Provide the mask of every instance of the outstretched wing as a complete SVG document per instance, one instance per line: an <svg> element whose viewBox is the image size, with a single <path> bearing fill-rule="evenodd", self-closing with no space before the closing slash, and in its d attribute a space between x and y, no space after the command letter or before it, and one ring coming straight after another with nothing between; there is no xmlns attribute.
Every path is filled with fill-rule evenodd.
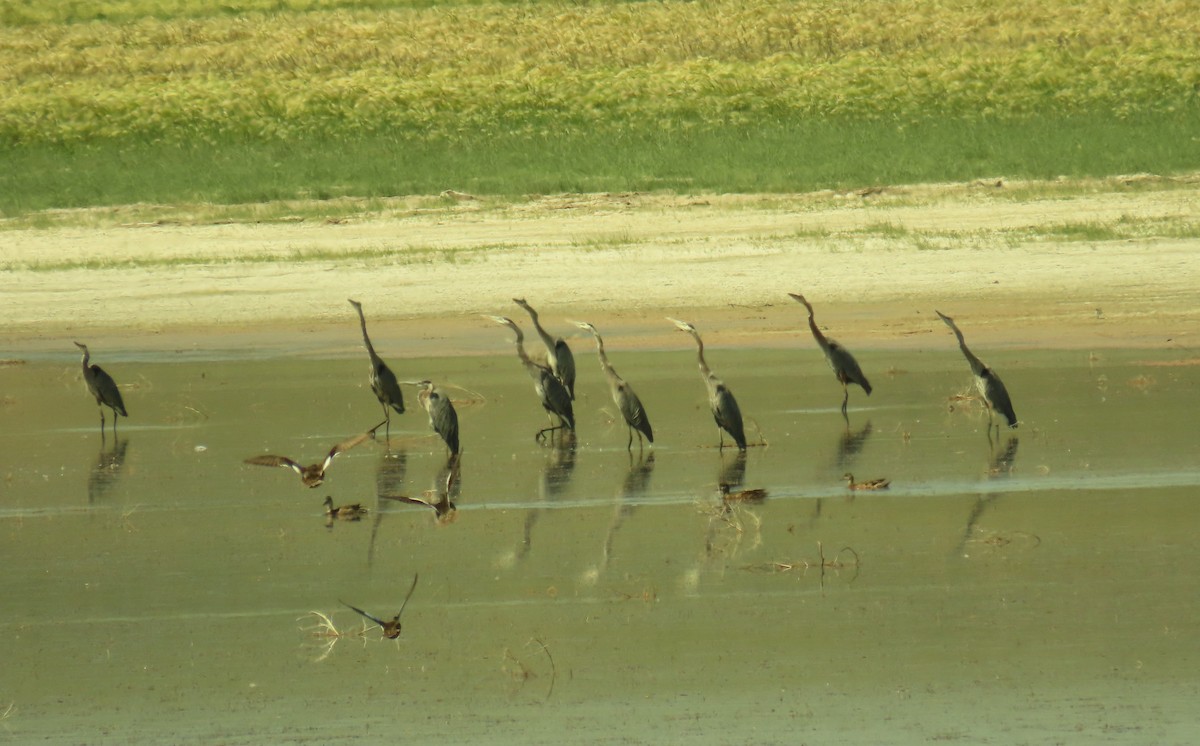
<svg viewBox="0 0 1200 746"><path fill-rule="evenodd" d="M339 600L343 605L358 613L365 618L384 628L387 622L375 617L368 613L343 601Z"/></svg>
<svg viewBox="0 0 1200 746"><path fill-rule="evenodd" d="M300 474L304 474L304 467L291 459L286 457L275 455L262 455L246 459L244 463L258 465L289 468Z"/></svg>
<svg viewBox="0 0 1200 746"><path fill-rule="evenodd" d="M334 457L343 452L355 447L370 438L372 434L368 433L362 433L335 445L328 454L321 468L322 472L328 468Z"/></svg>

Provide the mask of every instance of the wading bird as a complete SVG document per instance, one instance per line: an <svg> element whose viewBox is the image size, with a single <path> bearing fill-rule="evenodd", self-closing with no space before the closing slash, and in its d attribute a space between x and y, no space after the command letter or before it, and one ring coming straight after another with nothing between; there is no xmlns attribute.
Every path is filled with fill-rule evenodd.
<svg viewBox="0 0 1200 746"><path fill-rule="evenodd" d="M741 451L746 449L742 415L734 396L721 379L712 372L704 359L704 346L700 335L692 324L668 317L679 329L688 333L694 338L698 348L698 366L702 379L707 387L710 407L719 432L719 447L723 449L723 438L722 431L729 433Z"/></svg>
<svg viewBox="0 0 1200 746"><path fill-rule="evenodd" d="M301 464L287 457L275 455L264 455L252 457L245 460L247 464L290 468L299 475L303 484L310 488L316 488L323 483L326 471L335 457L339 454L360 444L372 436L372 432L368 432L357 435L334 446L323 461L307 466Z"/></svg>
<svg viewBox="0 0 1200 746"><path fill-rule="evenodd" d="M576 377L575 361L572 353L564 339L552 337L540 324L538 313L522 298L511 299L529 314L536 330L547 351L547 362L552 372L568 392L571 400L575 399L574 388Z"/></svg>
<svg viewBox="0 0 1200 746"><path fill-rule="evenodd" d="M430 380L423 380L404 383L420 387L418 401L427 412L430 426L442 439L449 449L452 456L459 454L460 450L458 417L455 409L450 399L442 394Z"/></svg>
<svg viewBox="0 0 1200 746"><path fill-rule="evenodd" d="M989 425L988 432L990 437L993 409L1004 416L1010 428L1017 428L1018 422L1008 392L998 375L991 369L983 364L967 347L962 334L951 318L935 310L935 312L955 334L961 350L968 362L974 375L976 387L984 399L989 415Z"/></svg>
<svg viewBox="0 0 1200 746"><path fill-rule="evenodd" d="M575 421L570 394L562 383L553 374L550 368L538 364L529 358L523 347L524 336L519 327L510 319L506 317L489 315L488 318L496 323L509 327L516 334L515 343L516 353L534 382L535 390L546 413L558 416L561 424L539 430L536 436L539 440L547 433L565 429L575 432Z"/></svg>
<svg viewBox="0 0 1200 746"><path fill-rule="evenodd" d="M368 513L368 510L358 503L350 504L342 506L334 506L332 496L327 496L323 504L327 518L331 520L333 519L350 520L356 521Z"/></svg>
<svg viewBox="0 0 1200 746"><path fill-rule="evenodd" d="M365 319L361 304L357 300L347 299L359 315L363 338L370 360L369 384L381 405L385 416L385 437L390 438L390 409L401 415L405 411L402 394L395 375L383 360L377 355L368 335Z"/></svg>
<svg viewBox="0 0 1200 746"><path fill-rule="evenodd" d="M128 416L121 394L113 378L105 371L97 365L89 365L90 354L87 346L78 342L73 343L82 350L82 364L83 376L88 389L96 401L100 412L102 436L105 428L105 417L103 413L103 406L108 406L113 412L114 419L113 428L114 436L116 433L118 416Z"/></svg>
<svg viewBox="0 0 1200 746"><path fill-rule="evenodd" d="M401 633L401 624L400 619L403 612L417 585L418 575L414 574L412 585L398 613L389 621L385 621L375 617L368 613L343 601L341 603L365 618L373 622L380 627L384 637L388 639L395 639L399 637Z"/></svg>
<svg viewBox="0 0 1200 746"><path fill-rule="evenodd" d="M824 354L827 361L844 390L844 395L841 412L846 417L848 398L848 384L854 383L860 386L869 397L873 389L852 354L837 342L824 336L815 323L813 307L801 294L789 293L790 297L805 306L808 312L808 321L811 332Z"/></svg>
<svg viewBox="0 0 1200 746"><path fill-rule="evenodd" d="M848 489L856 491L863 491L880 490L889 488L890 480L882 478L869 480L862 482L856 482L851 473L846 473L843 478L847 481Z"/></svg>
<svg viewBox="0 0 1200 746"><path fill-rule="evenodd" d="M653 444L653 432L647 415L639 398L630 385L618 375L607 357L601 335L592 324L584 322L575 322L578 327L590 331L595 337L600 364L610 386L612 398L627 425L629 438L627 444L627 449L631 449L632 440L635 430L638 434L640 450L643 436L649 443Z"/></svg>

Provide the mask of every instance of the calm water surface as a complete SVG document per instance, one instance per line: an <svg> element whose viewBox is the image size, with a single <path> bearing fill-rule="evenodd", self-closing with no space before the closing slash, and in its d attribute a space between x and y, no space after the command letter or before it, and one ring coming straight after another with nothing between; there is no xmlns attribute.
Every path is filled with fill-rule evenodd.
<svg viewBox="0 0 1200 746"><path fill-rule="evenodd" d="M1004 376L1023 424L990 440L979 404L952 399L969 388L969 371L959 354L859 353L877 388L870 399L853 389L848 425L838 411L842 391L815 350L710 350L709 360L740 400L753 446L744 458L719 449L692 352L624 353L613 338L609 355L643 398L658 437L654 450L629 454L590 345L577 342L579 439L574 448L540 446L531 436L547 422L514 356L391 361L400 378L432 378L458 401L465 455L448 497L457 509L440 520L432 509L387 497L438 499L446 493L445 452L410 395L408 413L393 420L390 445L371 441L337 458L323 486L309 490L289 471L242 464L249 455L278 452L308 464L380 419L362 359L302 360L141 359L92 351L121 384L132 417L103 439L74 354L1 367L0 593L0 739L16 743L452 741L456 742L973 743L1193 743L1200 738L1200 544L1195 540L1200 479L1200 367L1165 365L1182 356L1166 352L978 352ZM384 640L339 600L390 620L419 572L399 641ZM769 490L767 501L723 510L716 489L720 480ZM326 495L370 509L363 521L327 524L320 504ZM890 491L849 495L841 476L893 479ZM328 616L341 636L321 632L314 610Z"/></svg>

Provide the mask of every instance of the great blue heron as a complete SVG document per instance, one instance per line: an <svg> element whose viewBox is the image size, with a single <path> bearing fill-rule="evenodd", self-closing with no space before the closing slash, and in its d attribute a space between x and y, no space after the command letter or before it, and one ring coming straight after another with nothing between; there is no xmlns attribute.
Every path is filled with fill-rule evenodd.
<svg viewBox="0 0 1200 746"><path fill-rule="evenodd" d="M385 416L385 437L390 438L390 413L389 408L402 415L405 411L402 394L395 375L384 361L377 355L368 335L361 303L352 299L347 299L359 315L363 338L370 360L369 384L381 405Z"/></svg>
<svg viewBox="0 0 1200 746"><path fill-rule="evenodd" d="M449 449L452 456L460 453L459 428L457 413L450 399L442 394L431 381L427 380L404 382L419 387L418 401L427 412L430 426L442 439Z"/></svg>
<svg viewBox="0 0 1200 746"><path fill-rule="evenodd" d="M303 484L310 488L316 488L323 483L326 471L335 457L340 453L344 452L360 444L371 437L372 433L368 432L357 435L334 446L329 452L323 461L305 466L287 457L275 455L262 455L249 458L244 461L248 464L289 468L298 473Z"/></svg>
<svg viewBox="0 0 1200 746"><path fill-rule="evenodd" d="M90 354L87 345L77 342L73 343L83 351L82 358L82 366L83 376L88 389L95 399L99 408L103 436L105 425L105 417L103 413L103 406L108 406L113 412L114 417L113 430L115 436L117 425L118 416L128 416L121 394L113 378L105 371L97 365L89 365Z"/></svg>
<svg viewBox="0 0 1200 746"><path fill-rule="evenodd" d="M631 449L632 440L635 430L638 434L640 449L643 437L653 445L653 434L651 424L639 398L630 385L616 373L607 356L601 335L592 324L584 322L575 322L578 327L590 331L595 338L601 367L609 383L612 398L627 425L629 438L627 444L627 449Z"/></svg>
<svg viewBox="0 0 1200 746"><path fill-rule="evenodd" d="M390 639L397 639L401 633L401 616L416 587L418 579L418 574L414 574L413 582L397 614L389 621L385 621L343 601L341 603L362 616L379 626L385 638Z"/></svg>
<svg viewBox="0 0 1200 746"><path fill-rule="evenodd" d="M989 415L989 439L990 437L993 410L997 411L1005 417L1010 428L1017 428L1018 422L1009 395L1002 381L994 371L982 363L966 346L963 335L951 318L935 310L935 312L955 334L961 350L968 362L974 375L976 387L984 399Z"/></svg>
<svg viewBox="0 0 1200 746"><path fill-rule="evenodd" d="M846 473L843 478L847 481L848 489L856 491L867 491L880 490L889 488L890 483L890 479L881 478L868 480L861 482L856 482L851 473Z"/></svg>
<svg viewBox="0 0 1200 746"><path fill-rule="evenodd" d="M576 377L576 369L573 354L564 339L552 337L540 324L538 313L522 298L512 298L513 301L527 311L547 351L547 361L552 372L568 392L571 400L575 399L574 388Z"/></svg>
<svg viewBox="0 0 1200 746"><path fill-rule="evenodd" d="M694 338L698 348L698 366L702 379L707 387L710 407L719 432L719 447L723 448L723 438L722 431L729 433L740 450L746 450L746 445L742 416L735 398L723 381L713 373L707 364L704 355L704 346L700 335L692 324L668 317L679 329L688 333Z"/></svg>
<svg viewBox="0 0 1200 746"><path fill-rule="evenodd" d="M505 316L485 316L498 324L508 326L516 334L515 347L519 358L534 382L535 390L544 409L549 413L558 417L561 424L539 430L536 436L539 440L548 432L565 429L575 432L575 421L571 397L565 386L554 375L550 368L536 363L528 357L523 346L524 335L518 326L510 319Z"/></svg>
<svg viewBox="0 0 1200 746"><path fill-rule="evenodd" d="M853 383L858 384L869 397L872 387L852 354L836 341L828 338L820 331L815 322L813 308L802 294L788 293L792 298L805 306L808 312L808 323L812 333L839 382L843 385L844 396L841 408L842 414L846 415L848 399L848 384Z"/></svg>
<svg viewBox="0 0 1200 746"><path fill-rule="evenodd" d="M369 511L359 503L349 504L341 506L335 506L331 496L327 496L323 504L327 518L357 521Z"/></svg>

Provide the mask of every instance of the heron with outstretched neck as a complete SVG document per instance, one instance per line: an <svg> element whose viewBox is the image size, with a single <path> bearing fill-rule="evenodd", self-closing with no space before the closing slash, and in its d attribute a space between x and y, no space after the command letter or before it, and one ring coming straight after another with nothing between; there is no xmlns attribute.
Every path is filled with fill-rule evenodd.
<svg viewBox="0 0 1200 746"><path fill-rule="evenodd" d="M362 433L335 445L322 461L306 466L288 457L276 455L262 455L249 458L245 460L246 464L289 468L299 475L303 485L310 488L315 488L321 485L325 478L325 473L337 455L353 448L372 437L373 431Z"/></svg>
<svg viewBox="0 0 1200 746"><path fill-rule="evenodd" d="M846 417L848 400L848 384L853 383L859 385L869 397L872 391L871 385L852 354L837 342L826 337L815 323L813 307L802 294L788 293L790 297L805 306L808 312L808 323L812 334L823 352L826 359L837 379L843 386L844 396L841 408L842 415Z"/></svg>
<svg viewBox="0 0 1200 746"><path fill-rule="evenodd" d="M407 381L404 384L416 386L420 389L418 400L427 413L431 429L439 435L450 451L451 457L460 453L459 426L457 413L450 399L446 396L429 380Z"/></svg>
<svg viewBox="0 0 1200 746"><path fill-rule="evenodd" d="M385 437L390 439L390 415L392 410L399 414L403 414L405 410L402 395L396 377L389 367L377 354L370 340L361 303L352 299L347 299L359 315L363 339L369 355L370 363L369 381L371 389L380 403L385 417Z"/></svg>
<svg viewBox="0 0 1200 746"><path fill-rule="evenodd" d="M971 352L965 343L963 335L951 318L935 310L935 312L952 331L956 337L962 352L971 367L977 389L982 396L988 410L989 420L988 432L990 439L993 409L1004 416L1010 428L1017 428L1018 422L1008 392L998 375Z"/></svg>
<svg viewBox="0 0 1200 746"><path fill-rule="evenodd" d="M515 348L519 359L534 382L535 391L545 411L559 419L559 425L549 427L539 430L535 437L540 440L547 434L562 430L575 431L575 420L571 397L565 386L553 373L549 367L540 365L529 358L523 347L524 336L520 328L508 317L487 315L486 317L494 322L509 327L515 334Z"/></svg>
<svg viewBox="0 0 1200 746"><path fill-rule="evenodd" d="M601 335L592 324L584 322L575 322L578 327L590 331L595 338L601 367L609 383L612 398L627 425L628 435L627 450L631 450L632 439L636 430L641 450L643 436L652 446L653 442L652 428L640 399L629 384L616 373L607 356Z"/></svg>
<svg viewBox="0 0 1200 746"><path fill-rule="evenodd" d="M401 616L416 587L418 579L418 574L414 574L413 582L398 612L392 619L387 621L377 618L363 610L342 601L342 604L379 626L384 637L388 639L397 639L401 633Z"/></svg>
<svg viewBox="0 0 1200 746"><path fill-rule="evenodd" d="M701 377L707 388L710 407L719 432L719 448L723 448L723 433L728 432L740 450L746 450L743 421L740 409L732 393L720 378L712 372L705 360L703 342L697 330L692 324L668 317L680 330L689 333L696 342L698 350L698 365Z"/></svg>
<svg viewBox="0 0 1200 746"><path fill-rule="evenodd" d="M73 343L82 350L82 368L84 380L89 391L95 399L100 412L102 437L105 430L105 417L103 411L103 406L107 406L113 411L113 432L115 437L119 416L128 416L119 388L112 377L98 365L93 364L89 366L90 354L87 345L77 342Z"/></svg>
<svg viewBox="0 0 1200 746"><path fill-rule="evenodd" d="M554 376L558 379L567 391L571 400L575 399L574 389L576 377L576 369L573 355L565 340L560 337L556 338L551 335L541 326L538 313L528 304L524 298L512 298L513 302L523 308L530 316L536 331L547 351L547 363Z"/></svg>

